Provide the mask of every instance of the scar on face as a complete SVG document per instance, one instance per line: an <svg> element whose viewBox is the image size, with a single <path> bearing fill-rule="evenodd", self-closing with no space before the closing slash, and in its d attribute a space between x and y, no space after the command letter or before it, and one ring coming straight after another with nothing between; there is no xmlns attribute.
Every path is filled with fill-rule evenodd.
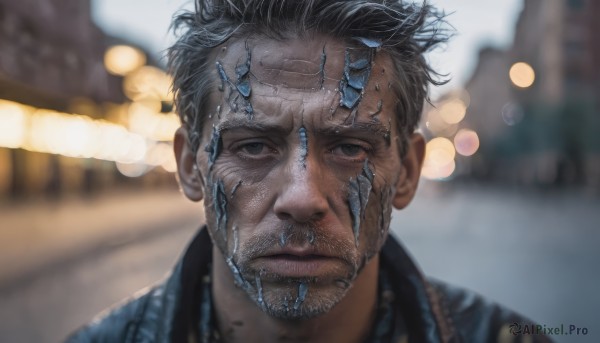
<svg viewBox="0 0 600 343"><path fill-rule="evenodd" d="M301 282L298 286L298 294L295 302L293 308L296 312L300 307L303 302L304 302L306 295L308 291L308 287L306 283L305 282Z"/></svg>
<svg viewBox="0 0 600 343"><path fill-rule="evenodd" d="M232 82L230 77L227 74L221 62L217 60L216 65L217 72L220 78L221 82L219 86L219 91L224 92L227 84L228 94L226 97L227 101L232 112L237 113L241 105L249 120L252 119L254 111L250 99L252 90L250 80L251 56L252 56L250 48L247 41L245 45L246 55L246 59L243 63L235 65L236 82Z"/></svg>
<svg viewBox="0 0 600 343"><path fill-rule="evenodd" d="M303 126L302 125L298 131L300 144L300 155L301 163L303 168L306 168L306 161L308 154L308 142L307 131L305 127Z"/></svg>
<svg viewBox="0 0 600 343"><path fill-rule="evenodd" d="M372 184L374 179L374 174L369 165L368 159L366 159L360 174L355 177L357 178L350 178L348 186L348 204L352 219L352 227L355 240L355 244L358 248L359 244L360 226L361 222L364 218L366 208L372 188Z"/></svg>
<svg viewBox="0 0 600 343"><path fill-rule="evenodd" d="M217 231L221 231L225 232L227 225L228 216L227 209L227 205L228 201L225 192L224 185L222 180L218 180L213 183L212 197L213 199L213 207L215 212L216 220Z"/></svg>
<svg viewBox="0 0 600 343"><path fill-rule="evenodd" d="M208 154L208 164L209 174L212 170L212 168L222 149L222 145L221 132L217 127L213 127L213 129L210 142L205 146L205 150Z"/></svg>

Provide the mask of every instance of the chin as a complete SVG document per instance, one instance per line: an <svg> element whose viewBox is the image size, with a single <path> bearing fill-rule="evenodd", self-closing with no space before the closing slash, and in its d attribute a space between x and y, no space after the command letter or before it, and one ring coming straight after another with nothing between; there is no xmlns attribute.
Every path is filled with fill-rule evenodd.
<svg viewBox="0 0 600 343"><path fill-rule="evenodd" d="M314 318L329 312L331 309L341 301L348 291L349 287L341 287L335 284L331 284L326 286L307 283L305 295L303 301L299 301L298 292L299 286L290 284L280 288L270 287L266 287L263 291L262 299L257 296L252 296L255 303L266 313L272 317L284 320L302 320Z"/></svg>

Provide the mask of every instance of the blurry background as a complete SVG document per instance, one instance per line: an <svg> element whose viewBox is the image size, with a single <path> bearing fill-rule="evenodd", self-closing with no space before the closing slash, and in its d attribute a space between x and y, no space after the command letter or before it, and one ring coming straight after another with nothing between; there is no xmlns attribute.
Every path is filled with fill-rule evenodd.
<svg viewBox="0 0 600 343"><path fill-rule="evenodd" d="M165 275L203 219L201 207L186 200L177 189L171 139L178 124L169 93L169 78L164 71L164 51L174 39L168 31L171 15L188 3L182 0L0 0L0 342L57 342L101 310ZM549 327L562 324L588 328L588 336L552 337L558 342L594 342L600 339L600 321L594 310L600 307L599 249L600 141L600 49L599 28L600 2L591 0L513 0L503 1L432 1L446 11L457 34L446 48L428 55L431 62L453 78L449 84L432 90L432 101L423 114L422 130L429 140L420 193L408 209L394 214L392 229L416 258L426 274L464 286L507 305Z"/></svg>

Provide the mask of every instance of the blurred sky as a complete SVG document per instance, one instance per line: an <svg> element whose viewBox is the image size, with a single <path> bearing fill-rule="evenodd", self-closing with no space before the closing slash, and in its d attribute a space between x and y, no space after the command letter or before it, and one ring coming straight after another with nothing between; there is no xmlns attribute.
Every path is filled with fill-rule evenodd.
<svg viewBox="0 0 600 343"><path fill-rule="evenodd" d="M468 80L477 61L478 49L486 45L498 47L507 47L512 43L517 17L523 5L523 0L430 0L431 3L444 10L449 15L448 20L457 31L455 36L444 50L434 52L429 57L432 63L443 73L449 73L452 78L450 84L431 90L433 99L447 90L461 85ZM191 8L191 0L92 0L92 15L95 21L106 33L131 40L149 50L158 58L162 56L163 52L175 39L168 30L172 14L186 6Z"/></svg>

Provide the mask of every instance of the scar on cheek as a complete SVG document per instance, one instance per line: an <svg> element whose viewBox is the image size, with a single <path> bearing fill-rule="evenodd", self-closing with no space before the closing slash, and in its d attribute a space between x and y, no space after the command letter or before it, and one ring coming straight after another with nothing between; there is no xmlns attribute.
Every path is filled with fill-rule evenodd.
<svg viewBox="0 0 600 343"><path fill-rule="evenodd" d="M238 229L236 225L235 224L232 228L233 242L233 248L231 254L231 255L235 255L237 252L239 244L239 236Z"/></svg>
<svg viewBox="0 0 600 343"><path fill-rule="evenodd" d="M247 289L249 285L248 283L243 277L238 267L234 262L232 257L228 257L227 259L226 257L226 262L232 272L234 279L234 283L239 287L243 287L241 288Z"/></svg>
<svg viewBox="0 0 600 343"><path fill-rule="evenodd" d="M374 178L374 174L370 168L367 159L364 164L361 173L354 179L350 177L348 188L348 200L349 208L352 220L352 226L357 248L359 244L360 225L362 219L364 219L366 208L372 188L372 183Z"/></svg>
<svg viewBox="0 0 600 343"><path fill-rule="evenodd" d="M234 196L234 195L238 189L242 184L243 181L241 180L239 180L237 184L233 187L230 193L230 197L233 198Z"/></svg>
<svg viewBox="0 0 600 343"><path fill-rule="evenodd" d="M227 211L227 200L224 188L223 180L217 180L213 185L212 195L213 201L213 206L216 218L216 223L217 231L221 231L225 232L227 225L228 216Z"/></svg>

